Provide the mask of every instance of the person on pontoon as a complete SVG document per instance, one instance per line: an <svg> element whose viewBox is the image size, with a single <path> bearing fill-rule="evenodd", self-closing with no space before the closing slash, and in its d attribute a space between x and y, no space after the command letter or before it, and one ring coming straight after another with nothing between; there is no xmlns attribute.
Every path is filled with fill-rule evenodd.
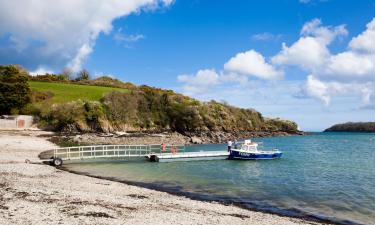
<svg viewBox="0 0 375 225"><path fill-rule="evenodd" d="M232 143L233 144L231 140L228 140L227 144L228 148L228 152L230 152L232 147Z"/></svg>

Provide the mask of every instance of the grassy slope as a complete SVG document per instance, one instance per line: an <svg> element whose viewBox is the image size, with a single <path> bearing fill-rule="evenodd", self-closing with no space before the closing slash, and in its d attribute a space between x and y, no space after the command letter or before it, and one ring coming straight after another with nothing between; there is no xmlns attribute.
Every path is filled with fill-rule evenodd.
<svg viewBox="0 0 375 225"><path fill-rule="evenodd" d="M97 101L105 94L113 91L126 92L130 91L126 89L106 87L94 86L83 85L69 84L61 83L39 82L31 81L29 82L31 90L44 91L50 91L55 95L52 99L53 102L59 103L73 101L80 99L85 100Z"/></svg>

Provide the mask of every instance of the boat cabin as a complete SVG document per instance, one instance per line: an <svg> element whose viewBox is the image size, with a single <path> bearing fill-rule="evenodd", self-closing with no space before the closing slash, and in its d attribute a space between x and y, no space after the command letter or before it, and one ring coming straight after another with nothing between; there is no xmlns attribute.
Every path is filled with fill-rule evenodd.
<svg viewBox="0 0 375 225"><path fill-rule="evenodd" d="M246 151L257 151L258 149L257 150L258 146L258 144L259 143L253 142L250 140L245 140L243 145L241 146L241 150Z"/></svg>

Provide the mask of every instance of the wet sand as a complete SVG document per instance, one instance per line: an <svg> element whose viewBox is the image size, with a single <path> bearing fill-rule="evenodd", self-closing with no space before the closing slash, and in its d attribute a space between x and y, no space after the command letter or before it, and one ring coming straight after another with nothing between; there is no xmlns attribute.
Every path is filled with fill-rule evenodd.
<svg viewBox="0 0 375 225"><path fill-rule="evenodd" d="M261 224L319 224L313 222L243 209L236 206L227 206L223 204L193 200L183 197L131 185L79 175L60 170L50 166L41 164L25 164L25 158L36 162L39 152L57 147L42 136L49 133L38 131L0 131L0 224Z"/></svg>

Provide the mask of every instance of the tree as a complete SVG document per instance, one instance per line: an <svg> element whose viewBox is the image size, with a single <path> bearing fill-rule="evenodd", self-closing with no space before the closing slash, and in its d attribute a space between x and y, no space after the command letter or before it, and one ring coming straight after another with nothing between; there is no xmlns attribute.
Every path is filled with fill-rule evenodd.
<svg viewBox="0 0 375 225"><path fill-rule="evenodd" d="M89 80L90 78L90 74L88 70L84 69L82 69L78 74L78 75L77 79L80 80Z"/></svg>
<svg viewBox="0 0 375 225"><path fill-rule="evenodd" d="M9 114L11 111L14 112L20 109L30 102L30 88L28 82L28 73L19 66L11 65L6 65L4 66L0 66L0 114Z"/></svg>
<svg viewBox="0 0 375 225"><path fill-rule="evenodd" d="M65 79L63 80L71 80L73 73L72 69L68 67L65 67L61 73L60 75Z"/></svg>

